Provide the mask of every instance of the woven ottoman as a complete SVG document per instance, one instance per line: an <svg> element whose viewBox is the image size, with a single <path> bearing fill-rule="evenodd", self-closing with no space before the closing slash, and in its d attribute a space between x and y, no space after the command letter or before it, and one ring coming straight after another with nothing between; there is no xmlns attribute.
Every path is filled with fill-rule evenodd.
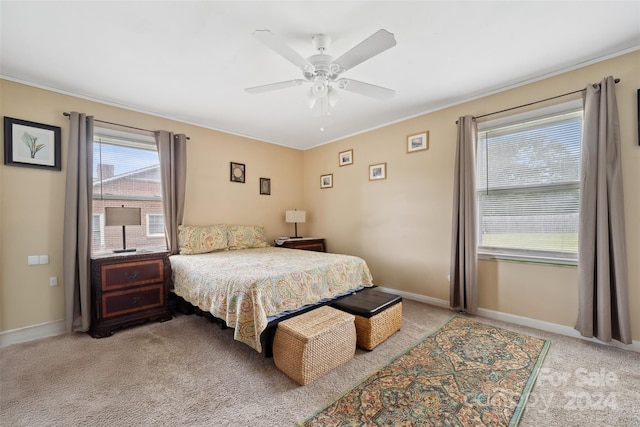
<svg viewBox="0 0 640 427"><path fill-rule="evenodd" d="M384 292L374 288L367 288L354 294L336 301L332 306L349 313L355 315L355 323L357 334L357 346L370 351L402 327L402 297Z"/></svg>
<svg viewBox="0 0 640 427"><path fill-rule="evenodd" d="M280 322L277 327L273 343L273 358L277 367L300 385L306 385L354 357L356 345L356 333L353 315L327 306L323 306L306 313Z"/></svg>

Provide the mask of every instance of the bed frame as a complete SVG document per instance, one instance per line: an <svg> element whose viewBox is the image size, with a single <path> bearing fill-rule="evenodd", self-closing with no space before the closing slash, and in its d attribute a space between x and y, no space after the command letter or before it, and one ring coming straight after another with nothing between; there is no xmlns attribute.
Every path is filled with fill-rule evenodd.
<svg viewBox="0 0 640 427"><path fill-rule="evenodd" d="M261 342L264 356L270 359L273 355L273 341L278 323L282 321L312 310L319 307L332 304L336 301L361 291L368 288L362 287L362 288L329 300L306 306L297 310L293 310L289 313L281 316L269 322L266 329L261 334ZM207 318L213 323L217 323L224 329L228 328L225 321L214 316L209 312L200 309L199 307L195 306L174 293L170 291L169 296L169 306L171 314L174 315L177 313L189 315L195 314Z"/></svg>

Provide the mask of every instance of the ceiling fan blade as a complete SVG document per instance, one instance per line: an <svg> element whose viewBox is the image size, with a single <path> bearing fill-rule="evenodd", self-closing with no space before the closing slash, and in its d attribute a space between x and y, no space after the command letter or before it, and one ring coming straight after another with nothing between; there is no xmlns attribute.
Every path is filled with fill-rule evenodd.
<svg viewBox="0 0 640 427"><path fill-rule="evenodd" d="M363 41L341 56L332 62L340 66L340 72L345 71L371 58L396 45L396 41L393 34L383 29L381 29Z"/></svg>
<svg viewBox="0 0 640 427"><path fill-rule="evenodd" d="M307 60L283 41L280 37L268 30L256 30L253 35L274 51L301 69L309 68L311 65Z"/></svg>
<svg viewBox="0 0 640 427"><path fill-rule="evenodd" d="M394 96L395 92L394 90L347 78L342 78L336 81L338 88L358 94L379 99L389 99Z"/></svg>
<svg viewBox="0 0 640 427"><path fill-rule="evenodd" d="M290 87L299 86L308 81L301 79L296 79L292 80L274 83L254 87L246 88L245 92L252 94L262 93L274 90L282 89Z"/></svg>

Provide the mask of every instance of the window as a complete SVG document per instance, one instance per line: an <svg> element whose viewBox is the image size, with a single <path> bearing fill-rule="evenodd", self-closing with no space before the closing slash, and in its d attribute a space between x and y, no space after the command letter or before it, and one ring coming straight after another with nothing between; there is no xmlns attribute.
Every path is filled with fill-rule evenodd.
<svg viewBox="0 0 640 427"><path fill-rule="evenodd" d="M575 264L577 259L578 237L581 131L582 125L582 106L580 101L560 105L485 123L479 126L477 154L478 253L483 256Z"/></svg>
<svg viewBox="0 0 640 427"><path fill-rule="evenodd" d="M125 226L127 248L166 249L164 230L159 161L155 140L151 137L132 133L116 131L111 129L95 128L93 147L93 210L94 218L92 234L92 253L110 252L115 249L122 248L122 227L105 226L102 217L105 207L117 206L136 207L141 208L142 225L138 226ZM101 228L96 228L99 222Z"/></svg>
<svg viewBox="0 0 640 427"><path fill-rule="evenodd" d="M103 215L94 213L92 216L92 247L101 247L104 243L103 235L104 228Z"/></svg>
<svg viewBox="0 0 640 427"><path fill-rule="evenodd" d="M165 237L164 222L164 218L162 213L147 213L147 237Z"/></svg>

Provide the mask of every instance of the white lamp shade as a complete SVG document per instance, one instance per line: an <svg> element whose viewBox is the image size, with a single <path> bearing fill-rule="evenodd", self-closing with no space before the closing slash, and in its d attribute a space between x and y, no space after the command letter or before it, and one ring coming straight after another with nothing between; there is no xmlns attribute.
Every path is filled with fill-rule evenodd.
<svg viewBox="0 0 640 427"><path fill-rule="evenodd" d="M127 207L105 207L105 226L118 226L141 225L141 208Z"/></svg>
<svg viewBox="0 0 640 427"><path fill-rule="evenodd" d="M313 91L313 89L310 89L307 93L307 99L309 108L312 109L314 108L318 99L314 94Z"/></svg>
<svg viewBox="0 0 640 427"><path fill-rule="evenodd" d="M288 223L304 223L306 220L306 212L304 211L292 210L288 210L287 212L286 210L285 221Z"/></svg>
<svg viewBox="0 0 640 427"><path fill-rule="evenodd" d="M333 109L337 104L339 100L339 96L337 91L334 88L330 87L328 89L328 95L327 95L329 106Z"/></svg>

